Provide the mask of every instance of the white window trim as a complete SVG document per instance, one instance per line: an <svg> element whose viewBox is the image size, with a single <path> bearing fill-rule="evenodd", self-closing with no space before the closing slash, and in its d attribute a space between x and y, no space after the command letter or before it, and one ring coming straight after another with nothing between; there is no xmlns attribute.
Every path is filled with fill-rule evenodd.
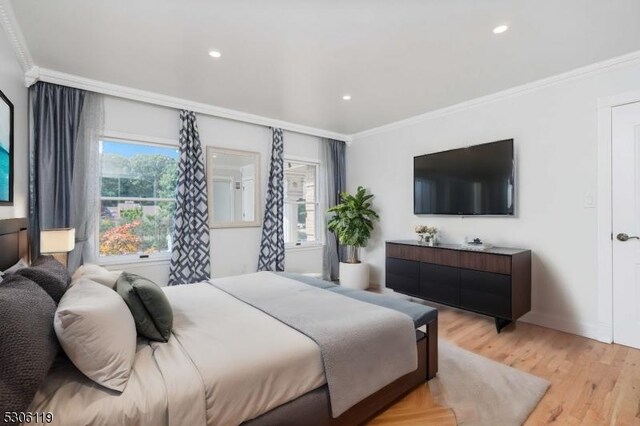
<svg viewBox="0 0 640 426"><path fill-rule="evenodd" d="M324 248L325 244L318 242L308 242L310 243L299 245L285 245L285 251L290 252L307 251L311 250L315 250Z"/></svg>
<svg viewBox="0 0 640 426"><path fill-rule="evenodd" d="M150 197L116 197L109 196L105 197L100 197L100 200L113 201L138 201L143 202L147 201L166 202L175 202L175 198Z"/></svg>
<svg viewBox="0 0 640 426"><path fill-rule="evenodd" d="M322 215L316 214L315 229L317 237L315 241L291 242L285 242L285 250L292 251L300 251L318 248L324 246L324 237L325 231L324 220L321 219L324 215L322 203L322 194L321 192L323 187L322 176L320 172L321 166L320 160L284 154L284 162L290 161L302 164L311 165L315 166L316 177L315 182L315 193L316 201L312 204L316 204L316 212L322 212Z"/></svg>
<svg viewBox="0 0 640 426"><path fill-rule="evenodd" d="M102 141L106 139L110 141L126 143L135 143L149 145L156 145L179 148L179 141L175 139L128 133L113 131L105 131L101 137L97 140Z"/></svg>
<svg viewBox="0 0 640 426"><path fill-rule="evenodd" d="M164 253L144 254L139 253L126 255L100 256L100 232L98 231L95 236L96 243L95 247L98 264L103 266L114 265L121 265L147 263L168 263L171 259L171 252ZM98 143L102 143L104 140L129 144L148 145L166 148L178 148L179 144L177 140L119 132L107 131L98 138ZM102 171L101 166L102 162L101 158L102 152L100 152L98 180L99 200L106 199L111 199L142 200L165 201L174 202L176 199L154 198L126 197L101 197L101 191ZM97 223L100 224L101 214L101 210L97 208Z"/></svg>
<svg viewBox="0 0 640 426"><path fill-rule="evenodd" d="M171 253L162 253L160 254L141 255L139 254L122 255L112 256L103 256L99 257L98 262L100 266L115 265L137 264L146 263L162 263L162 264L170 262L171 258Z"/></svg>

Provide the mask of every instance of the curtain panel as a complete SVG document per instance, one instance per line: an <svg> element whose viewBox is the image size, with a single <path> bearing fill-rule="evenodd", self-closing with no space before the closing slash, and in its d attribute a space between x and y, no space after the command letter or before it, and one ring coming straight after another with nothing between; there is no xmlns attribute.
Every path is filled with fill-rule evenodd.
<svg viewBox="0 0 640 426"><path fill-rule="evenodd" d="M75 228L76 248L69 254L68 261L69 270L74 271L84 263L97 263L98 251L97 247L99 230L98 223L99 223L98 214L100 207L100 157L99 150L100 138L104 129L104 96L96 93L86 92L78 133L79 141L76 146L74 162L74 173L72 185L72 209L70 217L71 227Z"/></svg>
<svg viewBox="0 0 640 426"><path fill-rule="evenodd" d="M284 271L285 252L284 233L284 149L283 130L279 128L272 128L272 150L267 188L266 203L263 222L261 242L258 263L258 271Z"/></svg>
<svg viewBox="0 0 640 426"><path fill-rule="evenodd" d="M97 168L98 137L102 130L103 115L101 95L63 86L42 82L38 82L29 88L30 116L29 177L29 229L31 241L31 257L35 259L40 253L40 231L46 229L76 227L77 244L69 259L69 268L72 272L84 261L95 261L95 246L86 243L95 239L96 235L98 185Z"/></svg>
<svg viewBox="0 0 640 426"><path fill-rule="evenodd" d="M169 285L187 284L209 280L211 271L210 262L210 236L208 212L208 199L206 173L203 151L199 136L195 113L191 111L181 110L180 115L181 127L179 139L180 147L180 153L177 188L176 193L176 210L174 218L174 226L172 242L172 254L170 266Z"/></svg>
<svg viewBox="0 0 640 426"><path fill-rule="evenodd" d="M327 139L322 139L322 156L323 168L325 172L324 181L324 203L323 207L325 211L334 206L340 202L340 194L346 190L346 168L345 164L346 150L346 144L342 141ZM325 243L323 259L323 275L325 279L332 280L337 280L339 277L339 262L343 258L337 236L325 226ZM327 212L325 220L325 225L331 217Z"/></svg>

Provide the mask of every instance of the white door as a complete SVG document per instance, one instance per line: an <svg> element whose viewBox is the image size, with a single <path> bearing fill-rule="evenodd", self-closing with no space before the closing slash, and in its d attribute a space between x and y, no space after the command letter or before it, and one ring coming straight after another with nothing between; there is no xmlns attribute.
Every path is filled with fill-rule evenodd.
<svg viewBox="0 0 640 426"><path fill-rule="evenodd" d="M613 300L614 342L640 349L640 238L640 177L640 102L613 108L612 115L612 173L613 239Z"/></svg>

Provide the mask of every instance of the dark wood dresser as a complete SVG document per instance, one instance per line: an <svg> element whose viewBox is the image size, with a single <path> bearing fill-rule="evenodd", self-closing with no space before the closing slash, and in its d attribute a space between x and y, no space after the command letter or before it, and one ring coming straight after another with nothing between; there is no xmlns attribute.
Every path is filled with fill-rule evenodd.
<svg viewBox="0 0 640 426"><path fill-rule="evenodd" d="M497 331L531 310L531 251L498 247L483 251L464 250L460 245L439 245L432 247L416 241L405 240L401 241L387 241L386 246L386 286L398 292L419 298L494 317Z"/></svg>

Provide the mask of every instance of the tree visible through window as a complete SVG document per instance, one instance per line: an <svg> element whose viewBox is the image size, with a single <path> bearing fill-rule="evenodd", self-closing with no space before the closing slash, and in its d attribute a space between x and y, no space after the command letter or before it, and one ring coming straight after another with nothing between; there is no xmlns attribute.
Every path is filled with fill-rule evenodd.
<svg viewBox="0 0 640 426"><path fill-rule="evenodd" d="M177 148L133 142L103 140L100 145L101 161L101 200L99 246L99 253L101 257L114 256L168 253L171 249L171 238L175 208L175 194L177 182L179 153Z"/></svg>

